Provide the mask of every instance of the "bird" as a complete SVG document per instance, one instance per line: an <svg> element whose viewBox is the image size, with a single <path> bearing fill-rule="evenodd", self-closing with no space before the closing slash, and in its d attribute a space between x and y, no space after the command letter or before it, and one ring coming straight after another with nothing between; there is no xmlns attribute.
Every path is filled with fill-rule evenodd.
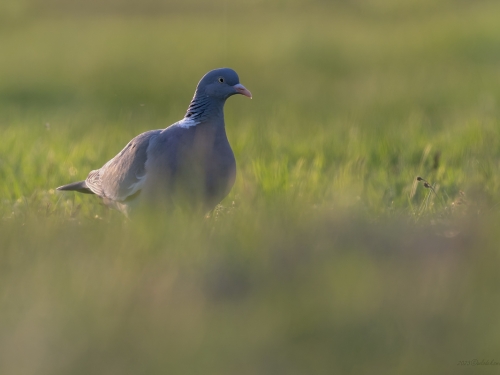
<svg viewBox="0 0 500 375"><path fill-rule="evenodd" d="M119 210L127 216L138 207L170 207L178 205L201 209L208 213L227 196L234 184L236 173L236 164L234 155L226 134L224 116L224 104L229 97L239 94L252 98L251 92L240 83L238 74L231 68L220 68L209 71L200 80L184 117L167 128L147 131L133 138L119 153L100 168L90 172L85 180L72 183L58 187L58 191L73 191L99 196L106 206Z"/></svg>

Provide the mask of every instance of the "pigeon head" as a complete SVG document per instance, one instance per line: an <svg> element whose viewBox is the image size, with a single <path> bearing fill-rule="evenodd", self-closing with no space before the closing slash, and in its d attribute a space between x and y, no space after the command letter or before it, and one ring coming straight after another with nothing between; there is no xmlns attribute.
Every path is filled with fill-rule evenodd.
<svg viewBox="0 0 500 375"><path fill-rule="evenodd" d="M195 94L189 106L184 118L180 123L180 127L190 127L195 125L202 121L207 121L207 119L216 117L222 120L221 124L223 125L223 107L226 99L235 94L241 94L251 98L252 96L249 90L239 83L239 78L237 74L234 70L227 68L220 68L208 72L200 81L196 89Z"/></svg>
<svg viewBox="0 0 500 375"><path fill-rule="evenodd" d="M229 68L219 68L221 69L216 69L209 72L201 79L196 90L196 94L202 96L209 97L214 99L225 100L229 97L236 94L241 94L246 96L252 98L250 91L245 88L239 81L239 77L235 71Z"/></svg>

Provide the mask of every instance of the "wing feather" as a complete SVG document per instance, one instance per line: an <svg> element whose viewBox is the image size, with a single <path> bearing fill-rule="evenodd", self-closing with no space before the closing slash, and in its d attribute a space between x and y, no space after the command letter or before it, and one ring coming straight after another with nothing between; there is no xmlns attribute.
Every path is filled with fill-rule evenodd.
<svg viewBox="0 0 500 375"><path fill-rule="evenodd" d="M147 150L151 142L157 137L161 130L153 130L141 134L133 139L112 159L105 164L101 169L90 172L86 180L88 187L96 194L104 198L119 202L123 201L137 193L141 190L147 178L146 164L148 156Z"/></svg>

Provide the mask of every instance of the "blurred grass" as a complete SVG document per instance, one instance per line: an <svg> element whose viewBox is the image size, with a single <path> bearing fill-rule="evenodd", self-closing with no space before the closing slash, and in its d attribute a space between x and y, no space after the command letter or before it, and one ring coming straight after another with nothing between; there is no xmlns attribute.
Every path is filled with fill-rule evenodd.
<svg viewBox="0 0 500 375"><path fill-rule="evenodd" d="M498 238L500 166L499 101L500 93L498 2L491 1L262 1L202 3L198 1L70 1L4 0L0 5L0 195L2 199L0 233L0 374L21 374L189 374L469 373L470 367L457 366L458 360L495 359L498 352ZM182 117L199 79L207 70L222 66L235 68L255 99L231 98L226 107L226 128L238 162L238 179L229 197L206 219L179 212L125 223L119 213L103 208L95 197L54 193L54 187L81 178L116 154L132 137L146 130L165 127ZM415 181L421 175L433 185L436 194ZM482 366L481 371L495 371L496 366Z"/></svg>

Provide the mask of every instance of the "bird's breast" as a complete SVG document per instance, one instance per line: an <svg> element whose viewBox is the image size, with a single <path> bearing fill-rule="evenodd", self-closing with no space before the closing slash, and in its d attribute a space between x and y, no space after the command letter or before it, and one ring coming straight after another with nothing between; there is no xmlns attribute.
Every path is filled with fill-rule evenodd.
<svg viewBox="0 0 500 375"><path fill-rule="evenodd" d="M166 195L174 201L184 200L191 204L200 204L209 209L215 207L229 192L235 182L236 166L234 155L224 131L213 127L205 127L198 125L196 127L187 129L175 135L175 142L167 140L154 150L162 155L151 158L154 162L149 165L148 172L153 177L148 184L155 191L150 194L159 195Z"/></svg>

